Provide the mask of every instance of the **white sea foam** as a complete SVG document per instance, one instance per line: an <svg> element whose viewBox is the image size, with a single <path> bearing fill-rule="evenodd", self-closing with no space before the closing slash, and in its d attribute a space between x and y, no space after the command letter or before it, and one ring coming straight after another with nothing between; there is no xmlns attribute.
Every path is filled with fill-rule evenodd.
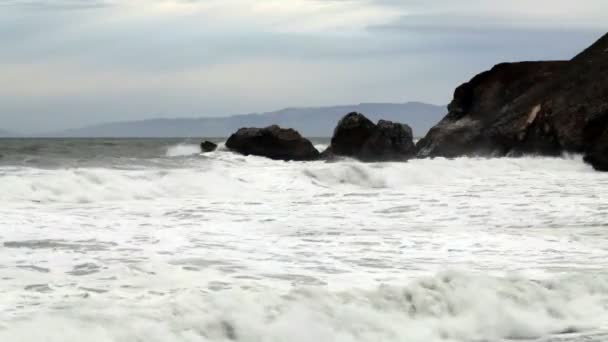
<svg viewBox="0 0 608 342"><path fill-rule="evenodd" d="M349 160L336 163L313 162L305 163L270 161L261 157L245 157L223 152L214 154L212 158L199 158L177 168L143 168L131 169L85 168L52 169L0 167L0 186L3 190L0 195L4 200L59 201L91 202L97 200L115 200L144 199L173 196L187 197L192 195L219 192L231 195L230 191L243 186L255 191L270 191L279 187L295 188L299 191L313 193L319 191L315 186L338 187L353 186L360 189L424 190L420 186L455 186L457 191L470 190L473 185L506 185L512 188L518 187L522 177L541 186L547 183L547 188L566 183L594 186L594 181L605 183L605 175L595 172L578 158L566 159L535 158L503 159L475 159L463 158L452 160L439 159L418 160L402 163L367 164ZM170 148L167 154L173 156L190 155L195 145L178 145ZM529 187L523 184L521 191L530 191Z"/></svg>
<svg viewBox="0 0 608 342"><path fill-rule="evenodd" d="M110 341L480 341L544 338L563 332L576 332L569 341L583 340L582 334L595 341L605 341L608 318L608 197L608 175L595 172L577 157L555 158L416 160L405 163L364 164L349 159L338 162L281 162L253 156L245 157L220 150L209 154L181 154L184 158L165 157L125 166L124 162L106 167L39 168L4 165L0 169L0 341L22 341Z"/></svg>
<svg viewBox="0 0 608 342"><path fill-rule="evenodd" d="M240 289L220 291L180 290L175 293L161 296L144 295L137 300L131 298L116 302L110 294L96 294L91 297L75 300L70 310L49 309L37 313L32 320L13 322L0 329L0 339L10 341L21 341L78 342L86 335L88 341L278 341L411 341L415 342L531 340L547 336L574 333L593 336L598 333L598 328L606 328L608 320L608 276L586 275L539 282L518 278L499 278L450 272L414 281L406 286L383 286L374 290L351 290L347 292L330 292L321 288L301 288L282 294L270 289L253 291Z"/></svg>
<svg viewBox="0 0 608 342"><path fill-rule="evenodd" d="M193 144L187 144L183 143L173 146L172 146L167 149L166 156L170 157L187 156L191 155L200 154L201 152L201 148L199 145Z"/></svg>

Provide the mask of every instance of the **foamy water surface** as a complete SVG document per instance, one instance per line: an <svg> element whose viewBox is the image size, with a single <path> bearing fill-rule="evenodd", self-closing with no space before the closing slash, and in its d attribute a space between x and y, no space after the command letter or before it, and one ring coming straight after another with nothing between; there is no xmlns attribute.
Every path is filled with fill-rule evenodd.
<svg viewBox="0 0 608 342"><path fill-rule="evenodd" d="M200 156L196 144L170 144L149 152L105 158L127 142L103 144L95 156L72 158L57 156L52 164L28 155L34 162L9 155L0 160L0 341L375 341L502 341L507 340L604 341L608 336L608 174L595 172L574 155L561 158L441 159L376 164L345 160L337 162L282 162L236 155L222 149Z"/></svg>

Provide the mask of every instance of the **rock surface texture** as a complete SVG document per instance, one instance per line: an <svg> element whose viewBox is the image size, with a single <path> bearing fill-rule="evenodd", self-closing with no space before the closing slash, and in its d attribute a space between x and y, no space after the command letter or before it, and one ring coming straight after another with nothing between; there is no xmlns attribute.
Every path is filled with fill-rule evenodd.
<svg viewBox="0 0 608 342"><path fill-rule="evenodd" d="M323 157L328 159L337 156L344 156L356 158L365 161L392 161L407 160L415 155L415 146L413 142L412 130L408 125L382 120L375 124L360 113L353 112L348 114L339 121L331 140L331 144L326 151L323 152Z"/></svg>
<svg viewBox="0 0 608 342"><path fill-rule="evenodd" d="M296 130L280 128L279 126L274 125L264 128L242 128L230 136L226 143L226 147L236 152L246 155L251 155L262 156L277 160L294 160L299 161L314 160L319 158L319 153L310 141L302 137Z"/></svg>
<svg viewBox="0 0 608 342"><path fill-rule="evenodd" d="M201 143L201 151L204 152L211 152L216 150L217 148L217 144L214 143L209 141L205 141Z"/></svg>
<svg viewBox="0 0 608 342"><path fill-rule="evenodd" d="M491 155L522 154L556 155L566 152L586 153L586 160L601 169L601 160L606 161L606 134L608 110L608 35L604 35L597 42L570 61L526 62L500 64L488 71L482 73L456 89L446 117L430 130L426 136L417 143L417 156L422 157L454 157L466 155Z"/></svg>

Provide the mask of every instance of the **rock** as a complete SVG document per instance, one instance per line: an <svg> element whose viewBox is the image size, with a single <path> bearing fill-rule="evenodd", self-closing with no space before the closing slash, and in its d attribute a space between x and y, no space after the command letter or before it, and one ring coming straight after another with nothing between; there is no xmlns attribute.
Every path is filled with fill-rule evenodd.
<svg viewBox="0 0 608 342"><path fill-rule="evenodd" d="M353 112L348 114L339 121L337 126L334 131L330 146L322 153L321 157L325 159L330 159L336 156L344 156L353 157L365 161L391 161L406 160L414 156L415 152L412 130L408 125L381 120L376 125L368 119L362 114Z"/></svg>
<svg viewBox="0 0 608 342"><path fill-rule="evenodd" d="M276 125L273 125L265 128L242 128L230 136L226 143L226 147L236 152L246 155L251 155L262 156L277 160L294 160L299 161L314 160L319 158L319 153L310 141L302 137L296 130L290 129L283 129Z"/></svg>
<svg viewBox="0 0 608 342"><path fill-rule="evenodd" d="M211 152L216 150L217 148L217 144L214 143L209 141L205 141L200 144L202 152Z"/></svg>
<svg viewBox="0 0 608 342"><path fill-rule="evenodd" d="M338 123L334 131L329 148L334 155L349 156L358 156L360 153L365 143L375 131L376 125L362 114L360 113L352 112L343 117Z"/></svg>
<svg viewBox="0 0 608 342"><path fill-rule="evenodd" d="M584 138L584 132L590 121L608 110L608 34L570 61L530 62L499 64L490 70L480 74L456 89L453 100L448 107L448 113L417 145L417 153L419 157L478 155L532 154L555 155L565 152L586 152L595 155L591 140Z"/></svg>
<svg viewBox="0 0 608 342"><path fill-rule="evenodd" d="M322 153L321 151L319 158L326 161L335 161L337 156L337 155L333 153L331 146L328 146Z"/></svg>
<svg viewBox="0 0 608 342"><path fill-rule="evenodd" d="M566 62L523 62L500 64L491 69L476 76L468 82L455 89L453 101L448 105L448 115L430 130L426 136L417 143L418 157L425 157L431 156L454 157L465 155L488 155L497 154L502 155L509 152L513 143L509 140L517 140L522 134L526 137L526 124L534 123L536 118L540 113L536 104L529 110L529 114L514 112L512 108L515 102L524 94L536 85L541 84L554 77L557 72L562 70Z"/></svg>
<svg viewBox="0 0 608 342"><path fill-rule="evenodd" d="M584 157L585 162L590 163L597 171L608 171L608 111L589 121L584 133L584 139L587 146Z"/></svg>
<svg viewBox="0 0 608 342"><path fill-rule="evenodd" d="M415 155L415 146L413 140L413 133L411 128L407 125L398 123L394 123L390 121L380 120L377 125L373 133L364 144L361 151L361 158L364 160L403 160L411 158Z"/></svg>

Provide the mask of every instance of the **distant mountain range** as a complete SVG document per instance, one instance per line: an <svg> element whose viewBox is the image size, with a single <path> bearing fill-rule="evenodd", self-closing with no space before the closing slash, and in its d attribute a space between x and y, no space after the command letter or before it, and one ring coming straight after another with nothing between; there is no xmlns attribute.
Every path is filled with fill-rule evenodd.
<svg viewBox="0 0 608 342"><path fill-rule="evenodd" d="M241 127L263 127L273 124L296 129L305 136L312 137L329 137L340 118L346 114L354 111L363 113L374 121L385 119L410 124L416 136L422 136L447 113L445 107L417 102L399 103L365 103L357 105L351 105L311 108L288 108L273 112L257 114L236 115L225 117L158 119L124 122L114 122L46 134L50 137L223 137L228 136Z"/></svg>

